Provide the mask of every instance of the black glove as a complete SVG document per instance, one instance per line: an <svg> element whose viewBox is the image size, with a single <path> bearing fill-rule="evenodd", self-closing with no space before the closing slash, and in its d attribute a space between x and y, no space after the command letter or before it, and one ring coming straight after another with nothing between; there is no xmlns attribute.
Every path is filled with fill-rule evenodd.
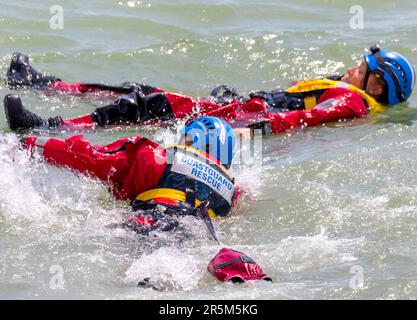
<svg viewBox="0 0 417 320"><path fill-rule="evenodd" d="M243 97L238 94L237 90L230 86L226 85L219 85L212 90L208 99L214 103L224 106L229 104L234 100L241 100Z"/></svg>
<svg viewBox="0 0 417 320"><path fill-rule="evenodd" d="M144 211L140 210L140 211L135 212L134 216L130 218L124 223L123 222L122 227L127 229L132 230L140 234L148 234L152 231L158 230L159 231L171 231L178 227L179 223L177 220L167 215L161 213L157 210L148 210Z"/></svg>

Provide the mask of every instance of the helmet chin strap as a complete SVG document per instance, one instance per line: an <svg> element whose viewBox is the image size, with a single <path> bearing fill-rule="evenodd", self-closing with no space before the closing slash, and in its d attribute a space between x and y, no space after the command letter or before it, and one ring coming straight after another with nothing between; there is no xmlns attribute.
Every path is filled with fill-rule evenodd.
<svg viewBox="0 0 417 320"><path fill-rule="evenodd" d="M362 87L361 89L366 92L367 87L369 78L371 72L368 67L365 75L365 76L363 80Z"/></svg>
<svg viewBox="0 0 417 320"><path fill-rule="evenodd" d="M367 70L365 76L363 80L362 87L361 89L365 91L366 92L367 87L370 74L371 74L371 69L370 71L369 66L367 66ZM371 53L377 57L378 58L380 50L380 48L375 45L373 46L371 46L370 49Z"/></svg>

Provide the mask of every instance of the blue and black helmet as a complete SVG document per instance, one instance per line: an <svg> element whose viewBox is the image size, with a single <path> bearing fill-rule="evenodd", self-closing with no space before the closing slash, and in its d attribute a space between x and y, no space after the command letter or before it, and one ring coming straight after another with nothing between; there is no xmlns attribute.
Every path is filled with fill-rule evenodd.
<svg viewBox="0 0 417 320"><path fill-rule="evenodd" d="M406 101L411 95L416 79L415 71L410 61L400 54L396 52L387 50L382 50L376 46L372 46L370 49L370 53L364 54L364 58L368 66L368 71L364 80L364 89L365 91L370 71L374 73L384 80L387 85L388 92L387 95L387 100L388 104L393 105Z"/></svg>
<svg viewBox="0 0 417 320"><path fill-rule="evenodd" d="M215 158L227 168L231 166L233 155L233 150L235 142L235 138L233 130L231 126L223 120L216 117L208 116L204 116L194 120L183 128L180 133L184 135L189 135L192 137L193 141L192 147L200 151L208 153Z"/></svg>

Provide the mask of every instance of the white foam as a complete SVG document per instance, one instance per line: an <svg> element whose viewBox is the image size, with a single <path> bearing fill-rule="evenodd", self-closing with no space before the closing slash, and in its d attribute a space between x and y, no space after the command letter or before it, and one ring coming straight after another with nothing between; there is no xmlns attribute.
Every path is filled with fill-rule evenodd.
<svg viewBox="0 0 417 320"><path fill-rule="evenodd" d="M179 248L171 247L162 247L149 254L145 254L135 261L126 272L126 283L135 283L149 277L151 283L162 290L176 289L177 290L190 290L196 288L200 280L204 274L206 265L201 263L196 257Z"/></svg>
<svg viewBox="0 0 417 320"><path fill-rule="evenodd" d="M334 265L339 263L352 262L357 260L354 254L365 244L365 238L343 239L332 239L327 236L323 228L320 233L312 236L291 236L282 240L271 248L274 252L269 254L271 254L273 262L280 266L281 271L290 272L295 272L315 267L317 268Z"/></svg>
<svg viewBox="0 0 417 320"><path fill-rule="evenodd" d="M0 166L3 168L0 171L0 198L1 214L6 221L12 220L16 223L22 226L28 221L41 221L45 215L50 214L50 208L43 200L39 193L35 190L31 180L33 166L29 160L28 153L22 150L18 150L18 140L15 135L9 134L0 136Z"/></svg>
<svg viewBox="0 0 417 320"><path fill-rule="evenodd" d="M0 217L4 219L7 226L17 232L35 231L45 235L56 232L57 228L63 231L72 232L92 223L95 229L117 220L121 210L112 211L112 208L103 208L100 204L100 194L110 198L105 186L99 182L83 176L77 176L68 170L62 169L47 165L37 159L32 159L27 151L18 149L19 143L14 134L0 136L0 178Z"/></svg>

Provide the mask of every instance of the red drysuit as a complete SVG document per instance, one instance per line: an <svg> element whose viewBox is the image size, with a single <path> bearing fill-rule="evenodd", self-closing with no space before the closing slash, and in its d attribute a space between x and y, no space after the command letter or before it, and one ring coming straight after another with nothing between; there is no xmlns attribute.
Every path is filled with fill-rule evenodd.
<svg viewBox="0 0 417 320"><path fill-rule="evenodd" d="M345 88L331 88L323 91L318 97L316 106L309 110L284 110L279 108L272 108L265 100L255 97L242 101L237 99L224 106L215 103L207 99L193 98L180 94L163 91L153 87L143 85L141 96L137 95L134 102L128 103L126 108L138 108L139 120L144 119L142 110L146 110L146 120L154 118L160 119L171 118L197 117L203 115L207 115L219 117L237 126L247 126L259 122L267 122L271 124L272 134L298 127L313 126L323 123L345 119L361 117L367 114L367 107L364 100L359 93ZM86 84L79 83L71 84L60 81L55 81L48 86L47 92L64 92L74 94L90 92L96 92L103 89ZM84 126L90 127L95 122L100 124L100 119L93 114L62 121L64 125L77 127ZM126 119L120 117L116 120L120 122L126 121L134 122L134 119ZM106 124L115 123L107 120Z"/></svg>
<svg viewBox="0 0 417 320"><path fill-rule="evenodd" d="M183 206L186 201L185 195L191 187L195 196L191 206L193 207L200 202L210 198L210 214L214 216L218 215L222 216L227 215L239 195L239 191L233 186L234 180L221 165L218 160L209 155L191 148L178 146L165 149L149 139L140 137L124 138L107 145L92 145L83 139L82 135L76 135L64 140L59 139L30 136L24 139L24 146L31 150L38 149L45 160L56 166L63 167L95 177L109 184L112 192L116 198L124 200L134 200L138 203L146 204L151 200L156 203L175 208ZM198 169L195 174L173 170L175 164L172 160L179 154L183 158L189 159L190 166L192 166L191 161L199 161L201 166L207 166L212 175L217 177L221 176L229 182L230 187L229 198L209 183L197 178ZM177 198L180 193L184 194L184 199Z"/></svg>

